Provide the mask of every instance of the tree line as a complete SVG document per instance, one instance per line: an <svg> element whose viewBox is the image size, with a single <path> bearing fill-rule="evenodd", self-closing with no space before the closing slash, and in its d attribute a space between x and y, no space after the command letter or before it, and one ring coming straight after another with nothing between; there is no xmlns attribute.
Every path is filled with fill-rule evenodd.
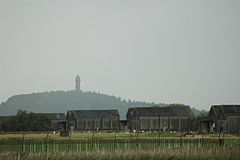
<svg viewBox="0 0 240 160"><path fill-rule="evenodd" d="M32 131L30 132L39 131L46 131L51 130L51 119L48 115L41 113L35 113L19 110L15 116L11 116L7 119L2 121L1 125L2 131L9 132L23 132Z"/></svg>

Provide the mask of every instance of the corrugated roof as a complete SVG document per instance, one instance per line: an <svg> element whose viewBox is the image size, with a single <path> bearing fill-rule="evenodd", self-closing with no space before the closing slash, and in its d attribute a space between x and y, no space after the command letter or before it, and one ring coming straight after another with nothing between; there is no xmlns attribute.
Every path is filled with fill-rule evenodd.
<svg viewBox="0 0 240 160"><path fill-rule="evenodd" d="M223 112L225 116L240 116L240 105L213 105L213 107L212 105L213 109L219 111L221 109Z"/></svg>
<svg viewBox="0 0 240 160"><path fill-rule="evenodd" d="M152 117L156 116L158 117L159 116L190 116L189 110L187 108L183 107L174 107L170 106L172 107L143 107L129 108L129 112L134 111L136 112L134 113L140 116L154 116Z"/></svg>
<svg viewBox="0 0 240 160"><path fill-rule="evenodd" d="M117 117L115 116L119 117L119 113L118 110L71 110L67 112L72 112L75 118L102 118Z"/></svg>

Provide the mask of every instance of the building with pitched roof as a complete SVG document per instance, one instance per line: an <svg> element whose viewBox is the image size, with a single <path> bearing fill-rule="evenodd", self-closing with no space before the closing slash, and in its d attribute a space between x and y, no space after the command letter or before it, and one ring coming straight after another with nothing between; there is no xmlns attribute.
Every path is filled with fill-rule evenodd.
<svg viewBox="0 0 240 160"><path fill-rule="evenodd" d="M120 120L119 112L116 110L68 110L66 116L69 128L73 128L75 130L119 130Z"/></svg>
<svg viewBox="0 0 240 160"><path fill-rule="evenodd" d="M126 118L127 118L128 127L131 131L136 130L143 130L154 131L152 130L161 131L185 131L189 129L189 119L191 115L189 111L186 107L172 106L168 107L141 107L129 108L127 114Z"/></svg>
<svg viewBox="0 0 240 160"><path fill-rule="evenodd" d="M209 129L216 132L221 132L223 131L229 133L239 133L240 131L240 105L213 105L210 110L209 113L208 117L210 125L209 126L213 129Z"/></svg>

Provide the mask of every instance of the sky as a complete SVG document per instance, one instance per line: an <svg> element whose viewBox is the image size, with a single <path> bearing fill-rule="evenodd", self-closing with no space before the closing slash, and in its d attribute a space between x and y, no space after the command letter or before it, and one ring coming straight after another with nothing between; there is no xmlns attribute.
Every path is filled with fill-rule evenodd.
<svg viewBox="0 0 240 160"><path fill-rule="evenodd" d="M180 103L207 110L214 104L240 104L240 0L234 0L110 0L0 0L0 102L5 101L13 95L37 92L64 90L73 90L75 86L75 78L78 73L81 79L81 87L83 91L94 91L117 96L127 99L159 103Z"/></svg>

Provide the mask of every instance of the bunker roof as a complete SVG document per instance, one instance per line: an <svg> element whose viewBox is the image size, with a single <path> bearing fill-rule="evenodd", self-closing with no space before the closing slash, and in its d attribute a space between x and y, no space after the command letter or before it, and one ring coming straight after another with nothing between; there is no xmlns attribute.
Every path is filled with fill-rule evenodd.
<svg viewBox="0 0 240 160"><path fill-rule="evenodd" d="M134 112L139 116L146 116L144 117L150 116L154 117L165 116L190 116L190 112L189 112L188 108L179 106L172 106L170 107L141 107L129 108L128 113L130 112Z"/></svg>
<svg viewBox="0 0 240 160"><path fill-rule="evenodd" d="M225 116L240 116L240 105L214 105L211 107L215 112L219 112L219 110L222 110Z"/></svg>
<svg viewBox="0 0 240 160"><path fill-rule="evenodd" d="M119 117L119 113L118 110L72 110L68 111L68 113L72 113L75 118L106 118L115 117Z"/></svg>

